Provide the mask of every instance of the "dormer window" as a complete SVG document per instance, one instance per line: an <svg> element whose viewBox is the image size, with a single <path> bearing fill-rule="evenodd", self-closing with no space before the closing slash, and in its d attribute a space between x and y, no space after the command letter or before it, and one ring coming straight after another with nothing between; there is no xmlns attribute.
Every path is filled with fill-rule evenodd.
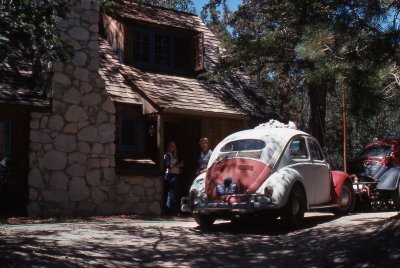
<svg viewBox="0 0 400 268"><path fill-rule="evenodd" d="M157 66L160 67L172 67L173 63L172 57L173 55L173 38L170 34L140 29L134 29L132 34L133 52L132 51L133 59L133 64L145 67Z"/></svg>
<svg viewBox="0 0 400 268"><path fill-rule="evenodd" d="M140 68L145 68L149 69L175 71L180 72L186 72L201 71L203 67L203 55L202 51L203 47L203 36L193 32L189 33L187 32L183 34L169 31L164 32L160 29L132 27L132 45L131 60L126 61Z"/></svg>
<svg viewBox="0 0 400 268"><path fill-rule="evenodd" d="M179 28L171 26L159 25L143 21L129 20L117 21L106 15L103 15L104 29L107 39L115 51L121 55L120 60L122 62L140 68L157 71L173 73L192 74L204 71L205 49L203 32L198 31L191 29Z"/></svg>

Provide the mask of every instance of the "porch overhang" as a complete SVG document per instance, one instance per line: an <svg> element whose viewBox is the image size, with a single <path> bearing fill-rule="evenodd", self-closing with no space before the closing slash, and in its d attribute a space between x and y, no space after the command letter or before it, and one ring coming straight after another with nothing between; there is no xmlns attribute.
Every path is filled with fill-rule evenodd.
<svg viewBox="0 0 400 268"><path fill-rule="evenodd" d="M242 114L226 113L207 111L196 110L182 109L173 107L163 108L163 113L165 114L178 115L183 115L201 117L217 118L226 119L249 120L252 118L250 116Z"/></svg>

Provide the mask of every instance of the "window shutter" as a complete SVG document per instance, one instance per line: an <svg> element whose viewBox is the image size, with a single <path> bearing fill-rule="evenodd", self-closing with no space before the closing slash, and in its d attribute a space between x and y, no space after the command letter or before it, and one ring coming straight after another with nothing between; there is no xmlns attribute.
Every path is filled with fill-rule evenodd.
<svg viewBox="0 0 400 268"><path fill-rule="evenodd" d="M193 37L194 59L194 71L198 72L204 70L204 56L205 52L204 43L204 34L202 33L198 33Z"/></svg>

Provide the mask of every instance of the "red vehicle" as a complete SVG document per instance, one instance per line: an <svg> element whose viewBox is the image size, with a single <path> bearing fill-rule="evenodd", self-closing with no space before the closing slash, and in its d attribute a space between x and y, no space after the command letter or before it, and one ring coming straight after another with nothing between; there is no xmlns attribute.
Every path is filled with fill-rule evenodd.
<svg viewBox="0 0 400 268"><path fill-rule="evenodd" d="M400 175L400 138L390 138L392 139L375 140L360 151L356 156L349 164L349 174L352 174L353 188L357 196L358 205L361 207L370 206L374 209L378 209L382 207L395 207L400 208L400 189L399 185Z"/></svg>

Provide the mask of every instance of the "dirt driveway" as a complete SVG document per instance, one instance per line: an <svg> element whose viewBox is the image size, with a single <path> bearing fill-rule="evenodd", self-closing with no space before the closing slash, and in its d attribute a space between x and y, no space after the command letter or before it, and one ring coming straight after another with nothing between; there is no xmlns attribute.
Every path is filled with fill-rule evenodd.
<svg viewBox="0 0 400 268"><path fill-rule="evenodd" d="M256 224L245 226L236 226L226 222L217 222L213 229L205 231L197 228L195 223L189 219L176 221L172 220L147 221L143 220L124 220L117 222L66 223L22 225L0 225L0 267L86 267L90 266L103 267L394 267L400 263L400 237L393 237L393 232L377 232L377 230L390 225L387 219L398 214L393 212L356 214L336 219L332 214L307 214L304 228L294 231L285 230L277 224L268 226Z"/></svg>

